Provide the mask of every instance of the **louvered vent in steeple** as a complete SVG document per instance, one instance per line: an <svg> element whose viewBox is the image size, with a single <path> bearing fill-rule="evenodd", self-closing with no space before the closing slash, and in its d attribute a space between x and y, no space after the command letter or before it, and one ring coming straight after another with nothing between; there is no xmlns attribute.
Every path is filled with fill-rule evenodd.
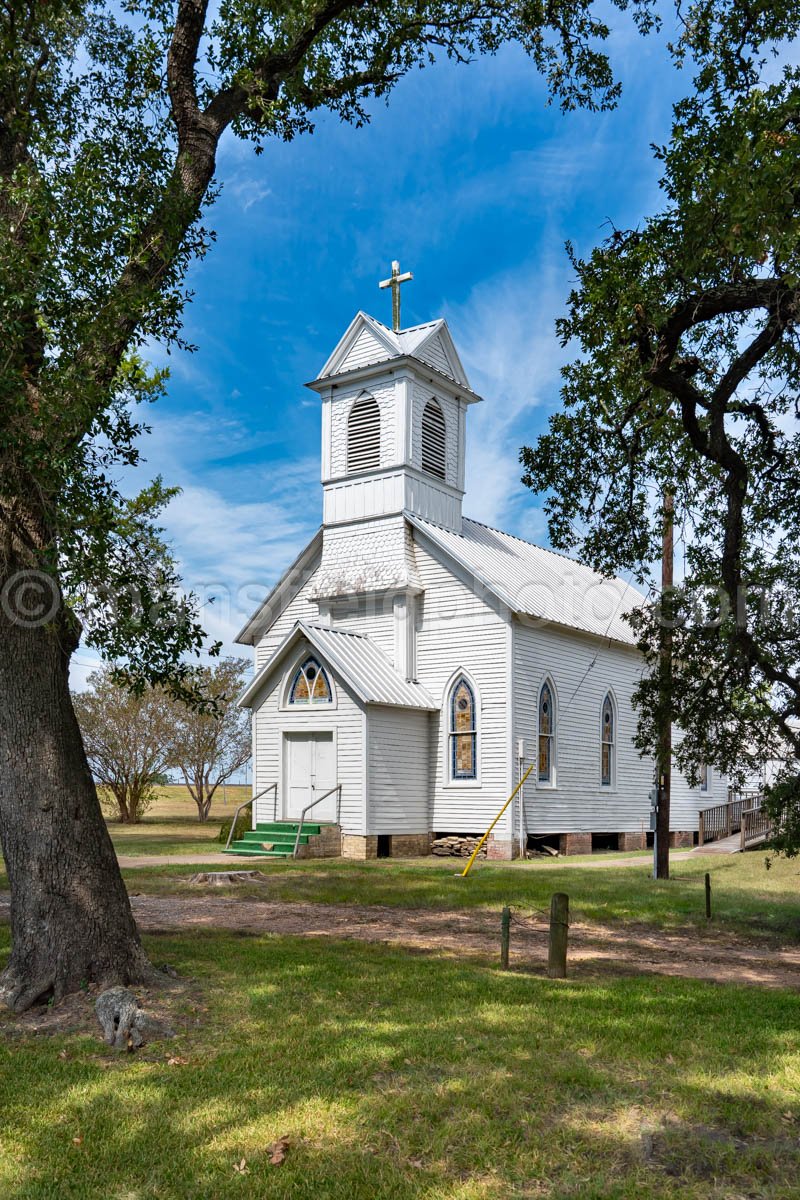
<svg viewBox="0 0 800 1200"><path fill-rule="evenodd" d="M446 429L444 416L441 407L435 399L430 399L426 405L422 417L422 469L442 479L446 479Z"/></svg>
<svg viewBox="0 0 800 1200"><path fill-rule="evenodd" d="M352 473L380 467L380 411L377 401L371 396L362 396L356 400L350 411L348 419L347 472Z"/></svg>

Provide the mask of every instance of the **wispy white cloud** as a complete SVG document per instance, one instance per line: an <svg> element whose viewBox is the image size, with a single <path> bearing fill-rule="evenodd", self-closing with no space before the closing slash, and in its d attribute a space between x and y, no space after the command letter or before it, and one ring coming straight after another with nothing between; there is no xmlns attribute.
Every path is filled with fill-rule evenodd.
<svg viewBox="0 0 800 1200"><path fill-rule="evenodd" d="M249 177L240 173L234 177L226 186L226 190L235 198L244 212L268 197L272 194L271 188L257 178Z"/></svg>
<svg viewBox="0 0 800 1200"><path fill-rule="evenodd" d="M567 285L567 262L554 251L545 261L527 261L514 270L476 286L464 305L448 313L471 384L486 399L470 411L467 450L467 492L464 511L478 519L529 536L542 536L543 524L532 497L522 489L518 457L523 431L543 425L547 406L552 406L558 390L558 371L564 355L554 336L554 318L562 308Z"/></svg>

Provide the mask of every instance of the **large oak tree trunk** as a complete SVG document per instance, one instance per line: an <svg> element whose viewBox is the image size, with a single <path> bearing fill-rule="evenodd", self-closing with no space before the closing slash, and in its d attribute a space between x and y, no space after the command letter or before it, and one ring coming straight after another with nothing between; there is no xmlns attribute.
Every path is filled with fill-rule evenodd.
<svg viewBox="0 0 800 1200"><path fill-rule="evenodd" d="M51 994L56 1000L87 982L128 983L144 978L149 970L85 755L68 688L68 662L77 642L76 629L55 588L53 601L58 611L47 624L20 621L9 601L8 587L0 604L0 836L11 888L12 955L0 979L0 1001L19 1012Z"/></svg>

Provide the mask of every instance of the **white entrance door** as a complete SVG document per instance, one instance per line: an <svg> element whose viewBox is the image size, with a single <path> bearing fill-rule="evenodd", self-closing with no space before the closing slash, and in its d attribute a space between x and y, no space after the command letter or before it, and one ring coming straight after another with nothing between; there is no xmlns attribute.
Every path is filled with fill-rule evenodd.
<svg viewBox="0 0 800 1200"><path fill-rule="evenodd" d="M299 819L303 809L316 797L335 787L337 782L334 740L332 732L315 732L311 733L291 733L285 735L287 774L285 817L294 820ZM314 807L306 816L309 822L336 821L337 797L334 793Z"/></svg>

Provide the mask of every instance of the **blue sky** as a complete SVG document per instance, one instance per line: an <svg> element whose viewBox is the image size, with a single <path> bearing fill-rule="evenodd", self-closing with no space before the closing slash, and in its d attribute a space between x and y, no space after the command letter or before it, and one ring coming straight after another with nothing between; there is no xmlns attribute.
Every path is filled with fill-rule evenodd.
<svg viewBox="0 0 800 1200"><path fill-rule="evenodd" d="M625 89L620 107L610 114L569 113L547 106L546 88L525 55L513 48L466 67L445 63L407 77L360 131L323 117L312 136L268 146L263 156L229 136L221 148L218 175L224 191L206 221L217 232L217 243L189 275L194 297L186 316L186 335L198 351L171 355L168 395L147 414L154 433L143 444L142 484L156 472L184 490L166 512L164 524L181 562L186 584L201 595L207 631L236 653L232 637L269 587L308 540L321 519L319 399L306 388L359 307L390 323L390 296L376 287L395 257L416 276L403 290L403 325L446 316L474 388L487 399L469 414L466 514L535 541L547 542L538 500L519 483L518 446L533 441L559 402L559 365L570 356L555 340L554 321L564 308L571 281L564 240L586 253L615 225L633 225L658 206L657 171L649 145L666 139L672 101L686 84L668 63L663 38L642 39L623 22L610 45ZM77 655L75 682L79 687L94 656L83 648Z"/></svg>

